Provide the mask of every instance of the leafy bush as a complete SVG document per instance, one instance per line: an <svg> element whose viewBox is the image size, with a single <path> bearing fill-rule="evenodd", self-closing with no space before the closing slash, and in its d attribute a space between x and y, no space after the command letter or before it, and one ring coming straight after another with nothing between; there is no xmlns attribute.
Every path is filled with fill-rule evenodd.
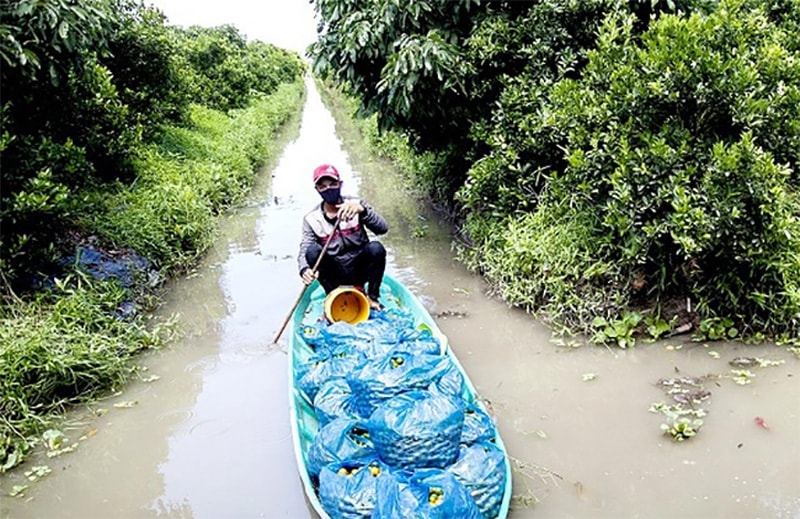
<svg viewBox="0 0 800 519"><path fill-rule="evenodd" d="M99 206L88 215L92 219L82 223L115 248L129 248L153 261L158 268L165 270L185 266L208 249L214 237L215 216L238 201L251 185L254 171L270 157L273 136L284 122L300 109L303 98L303 84L299 79L293 83L284 83L273 95L255 99L247 109L231 111L229 116L197 105L190 108L190 127L169 127L164 130L162 144L142 148L136 161L137 182L131 185L119 184L113 193L101 192L94 198Z"/></svg>
<svg viewBox="0 0 800 519"><path fill-rule="evenodd" d="M283 83L294 83L306 66L297 54L260 42L246 42L234 27L184 30L166 25L162 13L135 0L23 0L0 3L0 52L3 95L0 110L3 128L2 145L3 185L0 194L0 214L4 223L0 240L0 267L9 286L15 291L31 290L33 280L56 269L55 258L69 251L71 241L94 226L74 208L84 206L87 192L104 190L106 185L126 185L134 180L147 143L170 139L181 131L163 127L186 123L192 98L225 109L247 107L255 97L275 93ZM236 189L231 183L217 189L210 180L207 190L213 206L236 195L258 161L263 159L267 140L257 141L276 127L273 120L255 123L246 117L238 122L249 126L230 132L230 139L214 151L220 164L201 167L209 179L229 174L220 169L229 167L238 177ZM188 219L203 212L177 188L162 189L160 200L178 201ZM207 242L187 220L177 241L190 248ZM63 195L58 203L42 198L44 192L52 189ZM149 245L163 255L171 247L160 242Z"/></svg>
<svg viewBox="0 0 800 519"><path fill-rule="evenodd" d="M186 31L180 41L180 50L187 65L186 78L192 101L214 109L225 111L231 109L245 107L253 93L270 94L283 82L291 82L305 70L305 64L297 54L259 41L250 42L232 25L223 25L216 28L192 27Z"/></svg>
<svg viewBox="0 0 800 519"><path fill-rule="evenodd" d="M413 193L415 197L433 196L433 201L446 199L445 194L448 188L446 180L438 174L445 167L446 155L431 152L421 153L416 152L407 134L396 130L380 130L376 114L366 117L353 116L358 110L359 100L331 82L317 79L317 84L324 103L337 119L337 124L354 127L372 154L388 160L404 175L404 185L397 187ZM410 206L408 211L414 211ZM415 214L412 219L417 219Z"/></svg>
<svg viewBox="0 0 800 519"><path fill-rule="evenodd" d="M180 55L181 31L167 25L163 14L153 8L145 8L132 4L123 8L124 15L118 21L119 27L110 35L109 54L101 60L113 74L112 80L123 103L128 107L130 124L141 125L147 137L152 137L162 124L180 123L185 120L190 101L184 61ZM125 0L118 0L122 3L130 3Z"/></svg>
<svg viewBox="0 0 800 519"><path fill-rule="evenodd" d="M52 173L47 169L41 171L36 177L29 179L24 189L16 192L0 213L4 227L16 229L15 233L6 233L1 243L4 248L4 260L0 262L0 267L6 276L16 279L24 279L29 282L34 281L28 277L57 260L59 254L54 245L60 234L66 230L64 225L59 223L69 216L72 205L69 199L70 192L67 187L53 180ZM51 221L55 223L40 230L41 221ZM29 257L30 251L37 251L37 255Z"/></svg>
<svg viewBox="0 0 800 519"><path fill-rule="evenodd" d="M3 185L0 191L0 203L3 228L0 237L0 269L14 288L26 288L37 272L50 266L58 251L58 238L64 236L76 192L98 181L125 175L128 149L138 142L138 128L127 126L127 108L119 101L108 70L98 62L98 57L107 53L107 38L114 28L114 12L109 2L94 0L83 2L59 0L23 0L18 2L4 2L0 5L3 21L0 31L0 54L4 62L0 70L2 89L2 119L5 138L2 153ZM52 197L42 200L43 190L61 193L58 201Z"/></svg>
<svg viewBox="0 0 800 519"><path fill-rule="evenodd" d="M147 256L162 273L185 266L209 247L215 231L215 215L239 200L252 180L254 170L274 153L274 136L287 119L301 110L305 85L299 77L294 82L281 85L271 96L258 97L247 109L232 111L229 115L197 106L191 108L191 127L167 128L163 148L155 144L139 147L134 164L138 180L132 184L98 185L94 191L83 191L78 198L45 172L31 180L25 190L14 195L15 206L7 214L16 217L61 214L72 226L92 235L96 244L118 250L135 249L139 256ZM138 303L143 287L141 281L123 289L118 282L98 282L76 272L48 280L53 286L20 299L11 293L0 302L0 441L0 472L19 464L57 414L73 403L83 402L123 383L134 372L129 363L135 352L161 343L160 329L148 329L127 310L131 303ZM33 238L45 236L41 229Z"/></svg>
<svg viewBox="0 0 800 519"><path fill-rule="evenodd" d="M112 3L104 0L18 0L0 2L0 17L4 21L0 25L0 57L4 62L3 71L4 80L7 74L21 75L30 78L40 77L57 84L75 66L81 64L83 50L103 50L109 33L113 26L113 8Z"/></svg>
<svg viewBox="0 0 800 519"><path fill-rule="evenodd" d="M82 69L70 72L58 85L30 79L25 76L4 77L4 100L3 121L8 123L9 141L2 151L3 187L0 197L3 231L0 237L0 267L15 288L24 290L37 273L52 268L52 260L61 250L60 244L69 226L70 207L80 203L79 192L116 179L131 179L130 150L140 142L140 127L128 125L128 109L120 101L108 70L93 59L86 59ZM67 197L59 205L39 204L36 208L19 202L37 196L31 189L40 189L43 176Z"/></svg>
<svg viewBox="0 0 800 519"><path fill-rule="evenodd" d="M528 300L524 304L551 310L564 317L600 315L611 320L613 308L602 300L626 306L666 304L670 298L691 299L701 316L733 317L742 327L777 332L796 331L800 325L800 228L800 205L796 194L800 111L800 61L792 46L797 39L772 22L760 1L726 1L710 15L665 16L651 23L650 29L638 38L634 36L634 19L619 12L607 18L580 78L556 81L545 100L539 99L534 109L515 120L516 155L537 157L532 165L545 173L539 190L520 190L527 180L509 172L499 144L490 159L475 166L461 197L479 212L468 228L477 230L472 262L493 273L499 270L494 264L515 250L538 250L544 237L535 222L578 219L591 228L577 235L580 256L566 266L556 260L563 255L551 249L547 255L525 257L506 265L520 292L541 293L524 278L547 266L549 277L559 277L584 262L590 282L565 279L581 296L565 308L560 302ZM500 249L474 220L503 220L508 215L508 237ZM541 86L537 78L523 79L506 93L518 92L514 100ZM609 295L605 269L593 272L596 265L615 265L615 285ZM532 225L529 237L513 233L522 225ZM542 150L564 150L560 158L549 158ZM533 208L535 218L515 214ZM503 289L516 301L512 289ZM594 294L582 293L587 285Z"/></svg>
<svg viewBox="0 0 800 519"><path fill-rule="evenodd" d="M445 3L428 0L399 4L392 0L378 0L371 2L341 2L337 0L321 0L313 3L320 22L320 34L309 50L316 72L324 79L331 78L359 99L361 116L376 114L380 130L393 129L407 134L416 152L432 152L443 158L436 175L436 195L444 205L450 205L472 162L485 155L488 146L514 145L509 134L499 135L510 139L486 143L492 125L514 124L515 114L496 110L498 101L505 88L519 77L535 77L542 81L578 74L586 59L586 51L594 46L597 28L604 15L613 9L630 9L637 13L642 27L663 12L683 12L713 4L713 0L682 0L678 1L636 0L621 3L608 0L549 0L533 2L481 2L466 0ZM514 171L522 171L535 157L516 155ZM528 107L520 104L523 114Z"/></svg>
<svg viewBox="0 0 800 519"><path fill-rule="evenodd" d="M554 324L580 330L597 315L612 315L629 302L625 293L616 289L624 280L623 273L617 264L604 258L604 252L613 247L599 241L597 216L591 211L571 211L541 210L517 218L509 217L505 220L487 219L477 214L468 215L464 228L468 236L482 236L482 241L477 246L460 248L460 257L470 267L480 270L509 303L543 313L542 317ZM598 247L606 250L597 251Z"/></svg>

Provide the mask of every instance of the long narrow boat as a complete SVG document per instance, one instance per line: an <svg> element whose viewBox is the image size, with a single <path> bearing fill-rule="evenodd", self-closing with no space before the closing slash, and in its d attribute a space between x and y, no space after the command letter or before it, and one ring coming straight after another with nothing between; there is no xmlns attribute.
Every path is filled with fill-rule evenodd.
<svg viewBox="0 0 800 519"><path fill-rule="evenodd" d="M318 323L324 314L325 294L321 286L315 282L305 292L291 317L288 327L289 385L290 415L294 450L300 476L309 504L322 519L329 519L330 515L324 509L318 493L317 483L308 470L308 451L320 428L320 424L312 402L297 383L298 369L310 360L316 353L304 338L304 331ZM478 394L464 369L450 348L447 338L417 297L395 278L386 274L382 288L382 302L388 311L393 308L403 309L413 315L417 329L428 329L441 345L441 354L448 356L463 377L461 399L476 406L488 414L488 409ZM491 441L503 452L505 474L502 497L496 519L504 519L508 515L512 491L512 476L508 453L495 427L495 436Z"/></svg>

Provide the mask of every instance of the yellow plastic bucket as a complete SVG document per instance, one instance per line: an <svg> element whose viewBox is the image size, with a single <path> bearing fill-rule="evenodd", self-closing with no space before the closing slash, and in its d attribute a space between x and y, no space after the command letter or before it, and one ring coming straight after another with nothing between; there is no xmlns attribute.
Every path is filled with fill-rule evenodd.
<svg viewBox="0 0 800 519"><path fill-rule="evenodd" d="M332 322L344 321L351 324L355 324L365 321L369 318L370 307L368 298L362 291L350 286L341 286L331 291L326 297L324 304L324 310L327 319Z"/></svg>

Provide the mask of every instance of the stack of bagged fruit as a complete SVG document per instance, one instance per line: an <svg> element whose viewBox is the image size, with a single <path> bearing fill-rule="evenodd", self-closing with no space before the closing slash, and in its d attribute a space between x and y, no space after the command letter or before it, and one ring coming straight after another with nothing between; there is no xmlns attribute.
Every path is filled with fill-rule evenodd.
<svg viewBox="0 0 800 519"><path fill-rule="evenodd" d="M331 518L422 518L449 517L489 519L497 516L502 501L506 475L504 453L495 443L497 431L493 420L465 389L463 377L457 365L442 350L442 346L426 327L416 327L412 315L399 309L374 312L369 320L355 325L322 321L303 330L303 337L316 353L298 370L297 385L313 404L320 426L306 457L307 466L323 506Z"/></svg>

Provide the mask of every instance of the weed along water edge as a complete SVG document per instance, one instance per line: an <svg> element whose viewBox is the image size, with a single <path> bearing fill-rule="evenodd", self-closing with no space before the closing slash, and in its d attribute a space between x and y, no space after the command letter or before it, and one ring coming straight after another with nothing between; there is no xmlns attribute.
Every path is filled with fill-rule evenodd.
<svg viewBox="0 0 800 519"><path fill-rule="evenodd" d="M555 345L548 327L488 295L486 283L457 264L450 249L451 231L448 224L404 193L400 176L383 161L371 157L346 119L324 104L316 85L308 83L309 94L299 127L277 162L263 175L248 204L227 216L217 244L193 273L173 283L160 316L179 315L184 337L168 348L142 357L143 379L92 408L107 412L76 416L66 432L79 448L60 457L33 459L26 469L46 465L53 471L32 483L21 469L0 478L0 515L3 519L125 517L313 517L313 511L306 503L292 448L288 395L286 336L274 348L269 345L302 286L295 264L302 214L319 199L308 185L309 172L320 162L337 163L350 193L362 193L388 218L391 232L380 238L388 250L387 270L414 293L434 318L495 419L511 461L513 486L509 518L578 517L661 517L666 518L797 517L800 512L797 477L800 466L800 375L796 359L784 348L675 340L626 349L572 348ZM703 385L679 388L711 393L695 406L706 411L697 435L678 443L660 430L668 417L655 409L678 403L669 391L681 376ZM729 364L741 356L772 361L743 368ZM7 497L14 486L28 484L24 497Z"/></svg>

